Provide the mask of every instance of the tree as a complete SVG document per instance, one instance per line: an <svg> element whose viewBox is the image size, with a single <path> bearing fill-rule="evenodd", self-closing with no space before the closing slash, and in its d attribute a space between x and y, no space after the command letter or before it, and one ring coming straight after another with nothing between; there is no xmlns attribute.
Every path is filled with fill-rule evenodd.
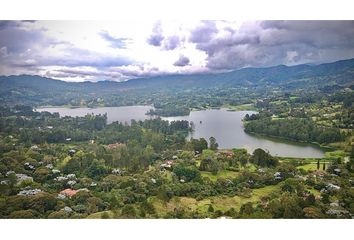
<svg viewBox="0 0 354 240"><path fill-rule="evenodd" d="M317 163L317 170L321 169L320 168L320 160L318 158Z"/></svg>
<svg viewBox="0 0 354 240"><path fill-rule="evenodd" d="M200 140L196 139L193 139L192 137L191 141L194 151L201 153L203 150L208 148L208 142L203 138L198 139Z"/></svg>
<svg viewBox="0 0 354 240"><path fill-rule="evenodd" d="M176 164L173 169L173 173L180 179L184 178L187 181L191 181L200 179L200 173L196 167L194 166L188 166L181 164Z"/></svg>
<svg viewBox="0 0 354 240"><path fill-rule="evenodd" d="M247 202L247 203L242 205L240 209L240 214L245 215L251 215L254 211L253 206L251 202Z"/></svg>
<svg viewBox="0 0 354 240"><path fill-rule="evenodd" d="M301 195L303 194L304 189L305 189L303 185L299 180L292 178L287 178L281 185L281 187L282 191L292 193L294 193L300 196Z"/></svg>
<svg viewBox="0 0 354 240"><path fill-rule="evenodd" d="M212 150L217 150L218 148L218 143L217 143L215 138L214 137L210 137L209 140L210 143L209 148Z"/></svg>
<svg viewBox="0 0 354 240"><path fill-rule="evenodd" d="M251 162L262 167L273 167L277 165L278 165L278 160L272 156L267 152L260 148L256 149L255 149L251 158Z"/></svg>
<svg viewBox="0 0 354 240"><path fill-rule="evenodd" d="M87 170L87 175L92 178L96 178L96 179L103 175L107 173L107 169L103 162L103 161L94 160L90 166Z"/></svg>
<svg viewBox="0 0 354 240"><path fill-rule="evenodd" d="M11 219L32 219L37 218L39 214L38 213L37 211L31 210L18 210L20 211L15 211L10 214L9 217Z"/></svg>
<svg viewBox="0 0 354 240"><path fill-rule="evenodd" d="M125 205L122 209L122 217L124 218L128 218L133 219L131 218L136 218L137 214L137 212L135 208L133 207L135 206L129 205Z"/></svg>

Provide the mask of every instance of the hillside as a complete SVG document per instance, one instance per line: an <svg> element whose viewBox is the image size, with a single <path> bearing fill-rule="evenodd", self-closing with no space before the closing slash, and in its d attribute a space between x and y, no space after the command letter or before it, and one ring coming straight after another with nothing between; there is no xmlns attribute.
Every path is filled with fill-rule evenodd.
<svg viewBox="0 0 354 240"><path fill-rule="evenodd" d="M38 76L23 75L17 76L0 76L0 100L7 104L25 102L29 104L48 103L55 105L64 105L73 99L86 98L85 99L116 95L134 90L142 90L146 92L156 91L175 88L184 89L199 88L206 89L211 88L250 87L272 86L287 89L329 87L334 86L338 88L346 87L354 84L354 59L349 59L335 62L311 66L307 65L287 66L283 65L265 68L246 68L229 72L220 73L178 75L170 75L145 78L133 79L123 82L104 81L94 82L83 82L77 83L61 81ZM44 101L44 99L51 99L51 102Z"/></svg>

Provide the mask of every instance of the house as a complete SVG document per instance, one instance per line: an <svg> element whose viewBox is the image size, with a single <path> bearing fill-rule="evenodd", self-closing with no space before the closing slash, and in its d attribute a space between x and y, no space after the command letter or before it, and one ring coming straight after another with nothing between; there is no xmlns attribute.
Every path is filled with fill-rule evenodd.
<svg viewBox="0 0 354 240"><path fill-rule="evenodd" d="M24 181L29 181L33 182L33 178L28 176L25 174L16 174L17 180L17 184L19 184L23 182Z"/></svg>
<svg viewBox="0 0 354 240"><path fill-rule="evenodd" d="M53 164L47 164L45 167L49 169L53 169Z"/></svg>
<svg viewBox="0 0 354 240"><path fill-rule="evenodd" d="M111 150L111 149L115 149L119 147L126 146L124 145L126 144L122 143L116 142L118 143L109 144L105 146L107 148Z"/></svg>
<svg viewBox="0 0 354 240"><path fill-rule="evenodd" d="M221 151L220 154L228 158L232 158L234 155L234 153L229 151Z"/></svg>
<svg viewBox="0 0 354 240"><path fill-rule="evenodd" d="M77 182L75 180L71 180L66 183L71 186L72 186L76 184Z"/></svg>
<svg viewBox="0 0 354 240"><path fill-rule="evenodd" d="M30 170L34 170L35 168L36 167L32 165L28 162L24 163L24 165L25 169Z"/></svg>
<svg viewBox="0 0 354 240"><path fill-rule="evenodd" d="M62 200L66 198L66 195L62 194L59 193L57 197L57 199L58 199Z"/></svg>
<svg viewBox="0 0 354 240"><path fill-rule="evenodd" d="M175 162L176 161L171 160L167 160L162 164L160 164L160 168L161 170L166 169L171 169Z"/></svg>
<svg viewBox="0 0 354 240"><path fill-rule="evenodd" d="M68 154L72 157L76 152L76 150L74 149L70 149L68 152Z"/></svg>
<svg viewBox="0 0 354 240"><path fill-rule="evenodd" d="M340 175L341 171L341 169L337 168L332 171L337 175Z"/></svg>
<svg viewBox="0 0 354 240"><path fill-rule="evenodd" d="M123 174L123 171L122 170L117 168L118 169L113 169L112 172L112 174L121 175Z"/></svg>
<svg viewBox="0 0 354 240"><path fill-rule="evenodd" d="M329 182L326 186L327 189L330 190L339 190L340 188L340 186L330 183Z"/></svg>
<svg viewBox="0 0 354 240"><path fill-rule="evenodd" d="M279 180L283 179L282 174L279 172L275 172L277 173L273 173L275 174L273 175L275 180Z"/></svg>
<svg viewBox="0 0 354 240"><path fill-rule="evenodd" d="M71 207L66 206L60 210L63 211L67 213L70 213L74 211L70 208Z"/></svg>
<svg viewBox="0 0 354 240"><path fill-rule="evenodd" d="M32 196L37 194L38 193L42 192L42 190L38 189L25 189L27 190L22 190L16 195L25 196Z"/></svg>
<svg viewBox="0 0 354 240"><path fill-rule="evenodd" d="M68 178L63 176L59 176L53 179L56 181L59 181L60 182L68 180Z"/></svg>
<svg viewBox="0 0 354 240"><path fill-rule="evenodd" d="M36 145L34 145L29 148L32 150L38 150L40 148Z"/></svg>
<svg viewBox="0 0 354 240"><path fill-rule="evenodd" d="M67 177L69 179L76 179L76 175L74 174L68 174Z"/></svg>
<svg viewBox="0 0 354 240"><path fill-rule="evenodd" d="M316 177L323 178L325 174L325 172L320 170L317 170L313 172L313 176Z"/></svg>
<svg viewBox="0 0 354 240"><path fill-rule="evenodd" d="M70 198L78 193L76 192L78 191L68 188L66 189L61 191L60 194L64 195L65 196Z"/></svg>
<svg viewBox="0 0 354 240"><path fill-rule="evenodd" d="M77 193L80 192L88 192L90 191L86 188L80 188L82 189L78 189L77 192Z"/></svg>

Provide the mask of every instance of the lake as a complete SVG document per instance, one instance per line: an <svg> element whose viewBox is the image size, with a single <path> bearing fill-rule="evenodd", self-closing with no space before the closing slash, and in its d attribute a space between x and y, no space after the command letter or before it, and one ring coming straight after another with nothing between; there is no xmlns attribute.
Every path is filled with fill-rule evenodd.
<svg viewBox="0 0 354 240"><path fill-rule="evenodd" d="M324 151L315 145L275 139L248 134L244 132L242 119L247 114L256 113L253 111L230 111L223 109L214 109L199 111L192 111L189 116L169 117L163 117L162 119L171 121L176 120L186 120L194 123L194 130L189 136L189 138L204 138L208 140L211 136L215 137L220 149L227 148L246 148L251 154L255 148L261 148L269 151L272 155L288 157L298 157L317 158L324 157ZM125 106L123 107L82 108L40 108L36 111L47 111L52 113L57 112L62 116L84 116L88 113L101 114L107 113L108 123L118 121L130 123L130 119L141 120L149 119L153 117L144 114L152 108L151 106Z"/></svg>
<svg viewBox="0 0 354 240"><path fill-rule="evenodd" d="M35 110L40 111L47 111L51 113L58 112L62 118L64 116L79 117L83 117L84 115L93 113L94 115L103 114L107 113L107 122L110 123L117 121L130 124L132 119L138 120L142 120L154 118L151 116L146 114L149 110L153 108L152 106L123 106L121 107L111 107L89 108L70 108L58 107L38 108Z"/></svg>

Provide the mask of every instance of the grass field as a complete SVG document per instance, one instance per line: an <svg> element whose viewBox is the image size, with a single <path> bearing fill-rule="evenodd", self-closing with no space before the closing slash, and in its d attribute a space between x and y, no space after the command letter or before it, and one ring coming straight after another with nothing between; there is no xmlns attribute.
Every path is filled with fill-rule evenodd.
<svg viewBox="0 0 354 240"><path fill-rule="evenodd" d="M256 203L260 201L262 197L266 196L274 192L280 192L280 185L273 185L258 189L254 189L252 192L251 197L236 196L232 197L228 196L219 196L211 197L198 201L196 199L189 197L173 197L169 202L165 203L161 200L156 197L150 197L149 202L153 204L157 213L159 217L163 217L170 212L173 212L177 208L185 209L188 212L198 212L202 216L208 217L208 210L210 205L212 205L215 211L219 210L226 211L232 208L238 211L242 205L248 202Z"/></svg>
<svg viewBox="0 0 354 240"><path fill-rule="evenodd" d="M221 107L226 108L230 109L228 110L236 111L240 111L253 110L257 110L254 106L254 104L249 104L235 105L237 106L233 105L226 104Z"/></svg>
<svg viewBox="0 0 354 240"><path fill-rule="evenodd" d="M114 213L111 211L104 211L100 212L94 213L88 216L87 215L87 219L101 219L103 214L106 213L108 214L109 218L114 218Z"/></svg>
<svg viewBox="0 0 354 240"><path fill-rule="evenodd" d="M238 176L238 172L231 171L225 170L221 170L223 171L219 171L216 175L213 175L211 172L201 171L201 176L204 177L208 177L210 180L215 181L219 178L234 178Z"/></svg>

